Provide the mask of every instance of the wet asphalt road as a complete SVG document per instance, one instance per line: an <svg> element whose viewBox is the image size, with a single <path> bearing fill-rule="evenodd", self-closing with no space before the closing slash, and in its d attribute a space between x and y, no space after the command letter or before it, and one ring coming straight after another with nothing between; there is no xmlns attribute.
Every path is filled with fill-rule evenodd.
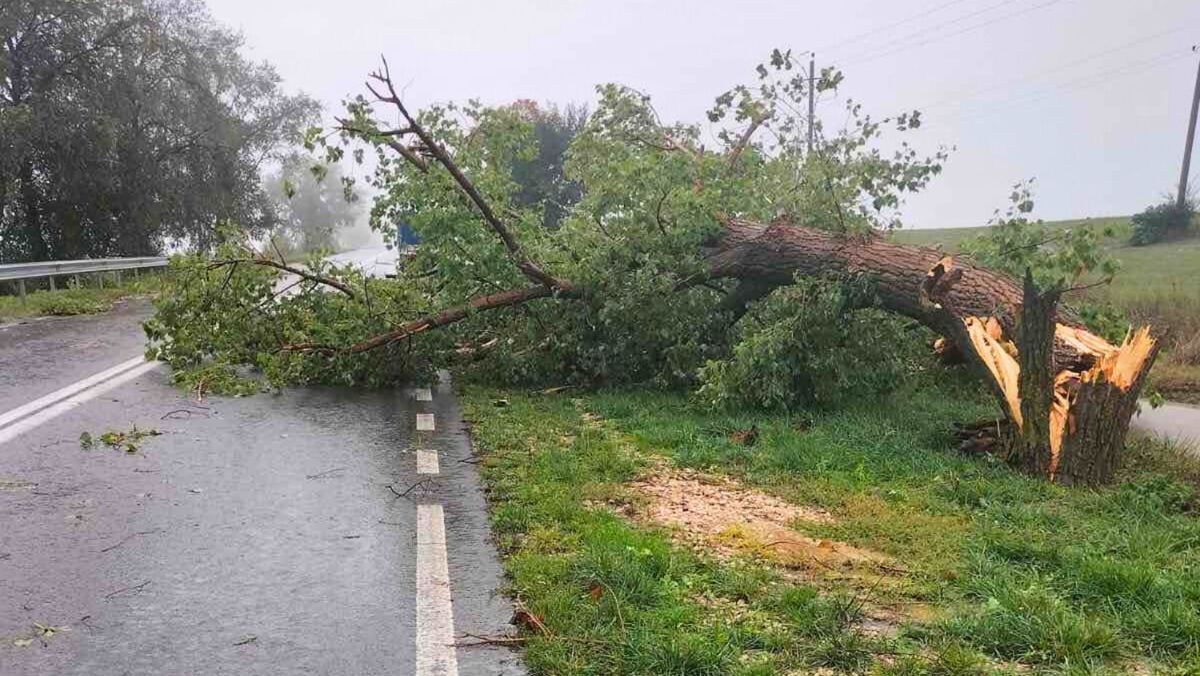
<svg viewBox="0 0 1200 676"><path fill-rule="evenodd" d="M1200 454L1200 407L1177 403L1167 403L1156 409L1152 408L1148 402L1143 402L1141 411L1133 420L1131 426L1137 432L1159 436L1175 441L1196 454Z"/></svg>
<svg viewBox="0 0 1200 676"><path fill-rule="evenodd" d="M373 392L313 388L240 399L210 398L199 404L167 384L161 366L0 445L0 675L301 674L415 674L417 505L439 503L445 509L446 545L455 634L508 634L511 605L494 590L503 585L473 464L459 462L472 454L453 395L445 383L435 388L433 402L417 402L409 391ZM131 304L105 316L47 320L0 328L0 413L138 354L144 305ZM501 647L463 647L456 651L459 674L523 674L517 655ZM134 454L107 448L81 449L78 435L131 428L161 430ZM414 448L438 450L441 473L402 498L392 494L418 483ZM415 413L433 412L437 421L436 433L414 431ZM66 629L41 637L37 625Z"/></svg>

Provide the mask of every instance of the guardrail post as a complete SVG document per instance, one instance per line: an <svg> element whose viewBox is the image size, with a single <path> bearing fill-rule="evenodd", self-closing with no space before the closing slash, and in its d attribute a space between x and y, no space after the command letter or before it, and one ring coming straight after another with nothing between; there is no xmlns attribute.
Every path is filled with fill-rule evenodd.
<svg viewBox="0 0 1200 676"><path fill-rule="evenodd" d="M56 286L55 277L52 275L48 276L49 283L49 287L51 291L57 291Z"/></svg>
<svg viewBox="0 0 1200 676"><path fill-rule="evenodd" d="M19 295L21 303L24 304L26 301L26 285L24 279L20 279L18 282Z"/></svg>
<svg viewBox="0 0 1200 676"><path fill-rule="evenodd" d="M122 275L121 270L117 269L115 272L116 285L119 287L121 284L122 279Z"/></svg>

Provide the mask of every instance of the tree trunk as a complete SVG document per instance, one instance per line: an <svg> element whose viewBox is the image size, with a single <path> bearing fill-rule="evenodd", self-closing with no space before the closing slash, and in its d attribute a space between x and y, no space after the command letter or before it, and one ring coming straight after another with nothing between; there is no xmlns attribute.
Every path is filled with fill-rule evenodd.
<svg viewBox="0 0 1200 676"><path fill-rule="evenodd" d="M1147 327L1131 333L1122 346L1115 346L1086 330L1074 315L1058 306L1059 292L1040 293L1028 277L1023 286L1009 276L944 256L936 250L894 243L875 236L852 237L781 223L765 225L732 219L706 249L711 277L740 279L735 305L772 287L789 284L797 275L833 277L865 274L874 279L877 297L882 308L916 319L954 343L971 364L983 372L1002 409L1005 420L963 429L967 448L997 451L1021 469L1066 484L1097 484L1110 480L1118 464L1139 391L1159 349Z"/></svg>
<svg viewBox="0 0 1200 676"><path fill-rule="evenodd" d="M29 261L36 262L44 261L50 258L49 251L42 228L42 218L40 197L35 181L35 174L32 161L27 160L22 163L19 171L20 191L23 205L24 227L23 231Z"/></svg>

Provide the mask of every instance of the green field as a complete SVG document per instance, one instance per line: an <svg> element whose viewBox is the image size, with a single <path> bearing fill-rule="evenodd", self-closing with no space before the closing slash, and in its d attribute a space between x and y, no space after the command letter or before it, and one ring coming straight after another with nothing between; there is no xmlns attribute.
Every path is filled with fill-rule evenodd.
<svg viewBox="0 0 1200 676"><path fill-rule="evenodd" d="M1134 247L1127 244L1131 226L1129 217L1109 217L1102 218L1049 222L1051 228L1084 227L1111 228L1114 236L1105 239L1105 245L1122 264L1122 269L1110 287L1097 295L1123 305L1159 295L1179 296L1200 300L1200 238L1141 247ZM964 239L984 234L987 228L949 228L943 229L909 230L898 231L893 236L897 242L939 247L951 254L956 251Z"/></svg>

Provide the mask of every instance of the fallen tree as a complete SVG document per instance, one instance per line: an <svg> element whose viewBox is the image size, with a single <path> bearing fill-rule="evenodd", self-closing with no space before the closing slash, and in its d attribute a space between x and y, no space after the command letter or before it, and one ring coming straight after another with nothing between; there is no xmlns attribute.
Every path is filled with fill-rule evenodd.
<svg viewBox="0 0 1200 676"><path fill-rule="evenodd" d="M726 348L728 326L752 303L800 277L870 280L878 307L913 319L952 342L989 384L1002 412L995 420L963 429L966 448L996 452L1024 469L1062 483L1102 483L1113 476L1139 389L1156 355L1157 341L1143 328L1117 347L1088 331L1058 303L1067 286L1060 281L1039 285L1029 272L1024 280L928 249L894 243L876 233L884 212L939 172L942 155L922 159L906 146L891 159L868 147L881 125L867 118L808 153L786 103L805 96L805 78L788 77L790 56L775 51L758 88L738 87L719 97L709 119L744 123L742 131L722 132L723 150L706 151L695 127L662 125L645 96L620 87L601 88L601 106L573 144L568 165L585 194L556 231L544 228L539 209L521 211L510 202L515 188L506 167L530 152L520 109L435 107L413 114L396 91L386 64L367 84L374 101L355 100L332 134L313 131L307 142L339 161L347 144L364 142L377 151L376 186L384 189L372 213L377 227L408 221L424 240L395 283L366 279L312 260L302 279L311 289L326 286L342 293L305 293L300 300L272 303L275 274L289 267L270 257L229 246L201 269L227 268L229 276L204 287L226 299L168 300L147 332L160 343L159 356L179 367L196 367L216 354L228 362L255 364L281 380L359 383L363 372L409 362L415 352L435 353L532 359L540 352L550 355L543 369L574 369L602 382L617 370L633 381L665 365L686 379L699 361ZM229 312L266 317L230 340ZM371 105L384 103L400 117L399 127L384 126ZM239 263L268 273L232 282ZM920 124L916 113L889 120L901 131ZM769 130L776 144L755 144L758 130ZM820 86L835 87L841 74L826 72ZM785 74L781 83L767 80L769 70ZM442 333L442 342L413 339ZM1074 265L1076 276L1087 271L1086 261ZM210 325L225 326L217 338Z"/></svg>
<svg viewBox="0 0 1200 676"><path fill-rule="evenodd" d="M1146 326L1134 332L1116 347L1071 319L1059 322L1058 306L1062 290L1040 292L1028 274L1022 286L1007 275L947 257L932 249L897 244L876 238L852 238L782 223L767 225L731 220L717 238L709 259L711 277L734 277L762 294L774 286L788 284L796 276L837 276L860 273L875 279L878 301L885 309L916 319L955 343L985 375L999 401L1004 421L975 426L966 434L971 450L997 450L1029 471L1066 484L1107 482L1116 468L1138 394L1160 346Z"/></svg>

